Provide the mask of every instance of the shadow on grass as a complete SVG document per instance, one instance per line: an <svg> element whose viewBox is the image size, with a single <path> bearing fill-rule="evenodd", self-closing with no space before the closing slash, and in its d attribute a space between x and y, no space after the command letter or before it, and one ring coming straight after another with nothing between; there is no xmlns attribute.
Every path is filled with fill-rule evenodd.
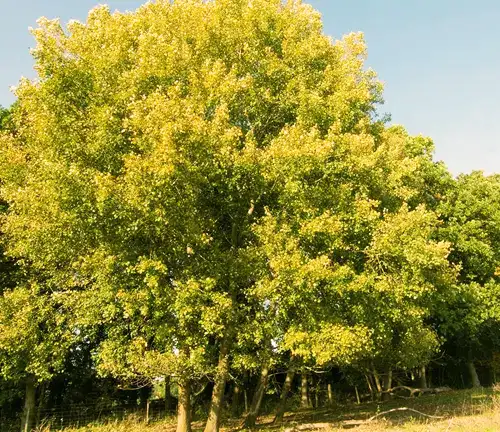
<svg viewBox="0 0 500 432"><path fill-rule="evenodd" d="M386 414L380 415L379 419L384 419L389 426L401 425L409 421L427 423L435 417L449 418L476 415L483 413L499 405L500 394L495 395L491 389L485 389L452 391L436 395L428 395L411 398L397 398L384 402L369 402L360 404L338 405L331 408L301 410L287 413L282 424L272 424L273 416L264 416L260 418L255 430L266 431L275 431L284 429L313 430L322 429L327 427L341 429L353 429L368 422L366 421L375 415L395 408L406 407L423 413L422 415L411 411L394 411ZM242 430L242 419L225 421L224 429L231 431Z"/></svg>

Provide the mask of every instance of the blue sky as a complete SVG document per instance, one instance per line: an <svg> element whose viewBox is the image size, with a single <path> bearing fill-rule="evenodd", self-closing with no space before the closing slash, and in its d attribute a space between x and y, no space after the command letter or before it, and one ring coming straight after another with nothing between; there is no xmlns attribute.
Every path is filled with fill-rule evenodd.
<svg viewBox="0 0 500 432"><path fill-rule="evenodd" d="M411 133L432 136L436 145L436 158L445 162L454 174L482 168L486 173L500 172L500 30L500 0L308 0L311 4L323 14L325 32L335 38L352 31L364 31L369 51L368 65L375 69L385 84L385 104L382 111L391 113L393 123L403 124ZM84 20L89 9L101 2L92 0L0 0L0 105L7 106L15 100L8 87L16 84L21 76L34 77L29 51L34 41L27 30L40 16L59 17L65 22L72 18ZM133 10L143 2L134 0L106 1L112 9Z"/></svg>

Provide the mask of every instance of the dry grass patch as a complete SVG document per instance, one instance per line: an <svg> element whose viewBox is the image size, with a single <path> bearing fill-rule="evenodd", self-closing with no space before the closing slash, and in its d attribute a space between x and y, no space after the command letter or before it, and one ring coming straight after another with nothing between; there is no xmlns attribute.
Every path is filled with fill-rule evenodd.
<svg viewBox="0 0 500 432"><path fill-rule="evenodd" d="M307 410L288 413L282 425L273 425L271 415L261 417L256 432L338 432L343 431L366 432L393 432L397 431L418 432L446 432L450 431L487 432L500 431L500 392L491 389L451 391L446 394L430 395L409 399L396 399L382 403L370 403L339 406L329 409ZM175 432L175 419L146 425L143 420L131 418L125 421L93 425L77 428L67 428L63 432ZM242 419L226 420L222 432L235 432L241 430ZM204 424L203 420L193 423L193 432L202 432ZM39 432L50 432L50 428L39 429ZM372 421L367 421L377 414L381 414ZM411 410L399 410L402 406ZM443 417L438 419L430 416Z"/></svg>

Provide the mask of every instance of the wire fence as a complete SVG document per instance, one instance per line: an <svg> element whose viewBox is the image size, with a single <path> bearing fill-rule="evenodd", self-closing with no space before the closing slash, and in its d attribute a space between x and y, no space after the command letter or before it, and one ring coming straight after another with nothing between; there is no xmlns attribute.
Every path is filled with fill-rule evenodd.
<svg viewBox="0 0 500 432"><path fill-rule="evenodd" d="M86 426L90 424L102 424L113 423L125 420L132 420L138 422L142 421L147 423L154 422L166 419L172 416L172 411L166 409L164 401L148 401L144 406L140 406L127 404L125 405L105 404L99 403L88 405L78 404L50 409L38 409L36 413L36 424L39 429L54 431L62 430L66 428L77 428ZM21 419L19 415L17 418L9 418L0 411L0 432L19 432L21 426Z"/></svg>

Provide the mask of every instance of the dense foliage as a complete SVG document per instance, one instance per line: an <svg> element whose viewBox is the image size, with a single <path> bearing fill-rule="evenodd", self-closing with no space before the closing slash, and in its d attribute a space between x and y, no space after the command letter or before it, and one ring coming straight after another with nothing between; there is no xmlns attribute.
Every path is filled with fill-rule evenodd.
<svg viewBox="0 0 500 432"><path fill-rule="evenodd" d="M206 432L217 432L223 412L239 413L241 389L255 388L245 424L253 426L270 381L270 370L281 376L277 421L282 417L295 374L301 374L302 405L310 405L309 384L318 404L332 401L332 383L348 393L365 388L373 395L388 395L394 382L427 386L426 374L435 371L434 382L457 384L462 365L470 372L470 384L481 385L474 361L495 370L498 341L500 256L500 177L474 173L453 178L442 163L434 162L431 139L411 136L400 126L390 126L378 113L383 89L374 72L364 67L366 48L361 34L350 34L335 43L323 34L319 13L300 1L262 0L179 1L148 3L133 13L112 13L104 5L91 10L86 23L73 21L64 29L59 22L42 18L34 31L37 80L22 80L16 90L17 102L10 110L0 110L0 172L3 206L2 236L4 251L0 306L0 386L17 389L6 403L15 413L22 388L25 393L24 426L31 428L43 404L65 404L59 399L84 401L75 382L110 400L119 400L117 388L145 388L132 396L143 401L158 382L165 382L165 400L178 399L178 432L188 432L195 407L206 407ZM232 389L232 404L224 409L224 395Z"/></svg>

